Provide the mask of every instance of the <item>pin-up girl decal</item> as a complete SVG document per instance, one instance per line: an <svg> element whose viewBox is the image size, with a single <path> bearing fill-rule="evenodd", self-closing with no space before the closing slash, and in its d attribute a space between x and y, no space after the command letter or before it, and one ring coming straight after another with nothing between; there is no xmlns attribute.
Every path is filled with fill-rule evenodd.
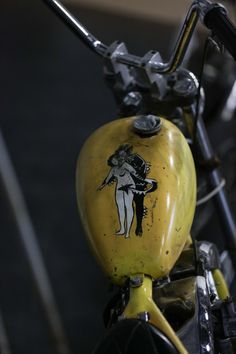
<svg viewBox="0 0 236 354"><path fill-rule="evenodd" d="M109 157L107 163L111 168L108 175L98 189L101 190L106 186L116 182L116 187L115 198L117 206L120 225L120 229L115 233L118 235L124 235L126 239L130 236L130 231L134 216L134 203L135 205L136 217L137 223L135 232L137 236L142 236L142 222L144 215L144 198L146 194L152 192L157 189L157 182L153 179L146 178L150 168L150 167L140 155L132 153L132 146L126 144L120 146L115 152L114 154Z"/></svg>

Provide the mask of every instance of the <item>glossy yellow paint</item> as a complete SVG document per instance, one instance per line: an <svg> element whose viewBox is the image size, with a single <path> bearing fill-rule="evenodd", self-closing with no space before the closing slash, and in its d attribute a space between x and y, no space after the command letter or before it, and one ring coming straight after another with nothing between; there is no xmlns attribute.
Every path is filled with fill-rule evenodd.
<svg viewBox="0 0 236 354"><path fill-rule="evenodd" d="M230 297L230 293L227 285L223 275L221 271L218 269L216 269L212 271L213 276L215 283L218 295L221 300L223 300L229 297Z"/></svg>
<svg viewBox="0 0 236 354"><path fill-rule="evenodd" d="M138 287L130 287L130 296L129 301L122 315L126 318L139 318L141 313L148 312L150 317L149 322L155 326L165 334L177 348L180 354L187 354L187 351L184 347L182 343L179 339L170 325L163 315L160 310L154 302L152 296L152 280L150 277L144 276L142 285Z"/></svg>
<svg viewBox="0 0 236 354"><path fill-rule="evenodd" d="M186 248L186 249L190 247L192 244L193 243L191 235L189 234L186 241L184 248Z"/></svg>
<svg viewBox="0 0 236 354"><path fill-rule="evenodd" d="M153 278L163 277L169 273L179 256L188 238L194 214L196 199L196 182L194 162L188 144L179 129L170 122L162 118L162 128L160 132L150 137L141 137L132 130L134 117L116 120L103 126L93 133L83 147L78 160L76 180L77 196L81 219L92 249L105 272L113 282L121 284L133 274L141 273L149 275ZM143 220L143 233L141 237L135 234L136 221L135 216L135 204L131 205L134 213L132 225L127 238L116 233L120 226L117 205L117 179L110 185L102 183L112 169L106 164L110 156L123 144L128 144L132 146L132 152L139 155L150 164L150 171L147 178L157 181L158 187L154 192L144 194L144 204L148 211L147 215ZM148 182L146 188L151 188Z"/></svg>

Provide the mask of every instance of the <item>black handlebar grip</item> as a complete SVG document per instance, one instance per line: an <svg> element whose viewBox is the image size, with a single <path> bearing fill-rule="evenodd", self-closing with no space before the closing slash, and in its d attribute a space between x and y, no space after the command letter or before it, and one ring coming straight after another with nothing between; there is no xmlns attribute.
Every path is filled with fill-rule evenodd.
<svg viewBox="0 0 236 354"><path fill-rule="evenodd" d="M225 8L219 5L216 5L211 8L206 14L204 18L204 22L207 27L213 31L213 33L220 41L229 52L236 61L236 28L232 22L230 20L227 15Z"/></svg>

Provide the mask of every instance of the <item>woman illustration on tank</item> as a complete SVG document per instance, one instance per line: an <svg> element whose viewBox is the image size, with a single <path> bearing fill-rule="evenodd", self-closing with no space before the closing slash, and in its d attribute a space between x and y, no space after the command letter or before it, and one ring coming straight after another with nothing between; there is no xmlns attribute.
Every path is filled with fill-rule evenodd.
<svg viewBox="0 0 236 354"><path fill-rule="evenodd" d="M155 180L146 178L149 168L148 164L137 154L132 154L132 147L127 144L126 145L122 145L116 150L114 154L109 157L107 163L111 168L108 175L98 189L101 190L106 186L116 181L116 187L115 198L119 217L120 229L115 233L118 235L124 235L126 239L130 237L130 231L134 216L134 204L135 204L137 223L135 234L138 236L142 236L142 221L144 214L144 205L143 203L145 195L153 191L157 188L157 183Z"/></svg>

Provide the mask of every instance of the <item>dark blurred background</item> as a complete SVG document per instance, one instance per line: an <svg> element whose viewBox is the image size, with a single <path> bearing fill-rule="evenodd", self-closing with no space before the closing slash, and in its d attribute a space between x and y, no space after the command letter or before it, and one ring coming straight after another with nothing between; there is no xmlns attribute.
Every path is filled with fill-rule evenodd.
<svg viewBox="0 0 236 354"><path fill-rule="evenodd" d="M27 208L34 227L63 325L65 330L71 353L89 354L103 332L102 311L109 296L110 287L90 252L78 216L75 192L75 170L77 155L83 143L90 133L102 124L116 118L116 108L112 95L104 84L101 61L96 55L89 51L40 0L11 0L2 0L0 7L0 91L0 126L7 148L26 202ZM19 232L16 226L3 184L0 184L0 213L1 235L0 258L0 331L5 342L7 337L9 347L5 345L5 354L58 354L55 343L51 336L46 315L39 298ZM158 49L166 59L173 45L179 20L182 16L179 8L175 19L162 18L151 16L143 17L135 11L136 15L132 17L129 12L118 12L111 9L89 7L84 3L75 3L67 5L95 35L107 44L116 39L125 40L131 53L142 55L150 49ZM197 38L194 45L198 46ZM182 14L187 7L183 7Z"/></svg>

